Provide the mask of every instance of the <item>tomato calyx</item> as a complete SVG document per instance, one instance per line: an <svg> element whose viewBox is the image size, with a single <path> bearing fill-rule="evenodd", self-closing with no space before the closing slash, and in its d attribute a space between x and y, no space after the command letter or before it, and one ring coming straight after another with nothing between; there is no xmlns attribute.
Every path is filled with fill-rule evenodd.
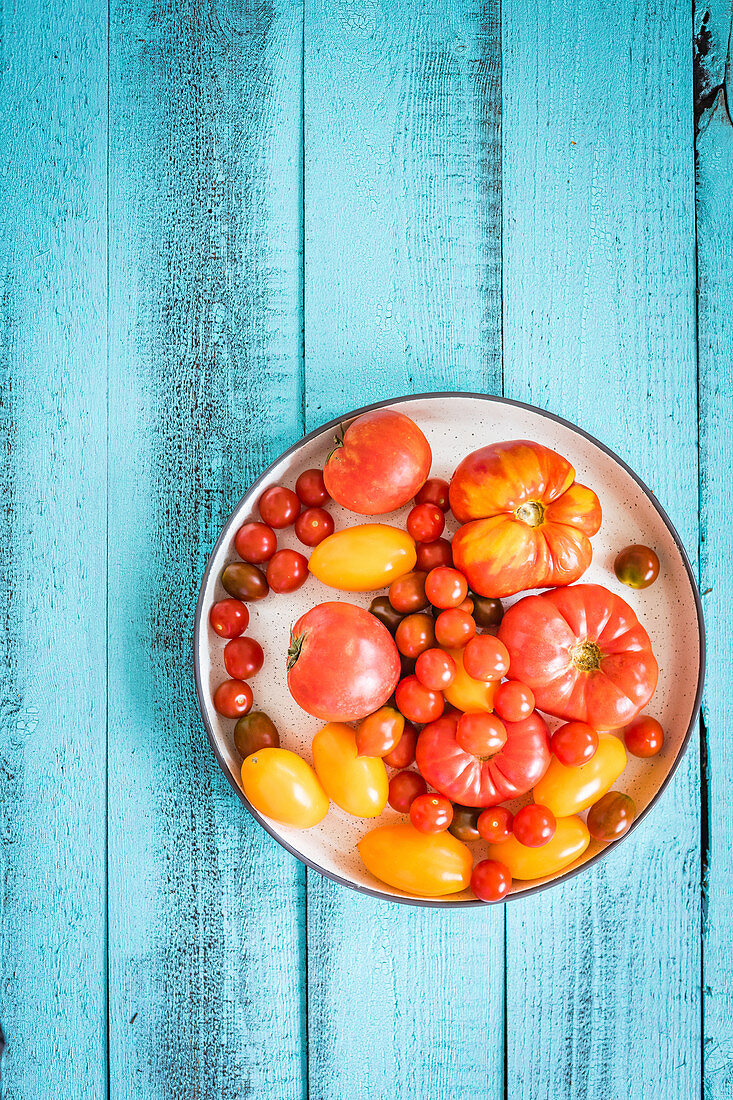
<svg viewBox="0 0 733 1100"><path fill-rule="evenodd" d="M307 632L304 631L302 634L296 636L293 630L291 630L290 637L290 641L287 658L286 668L288 672L295 666L300 656Z"/></svg>
<svg viewBox="0 0 733 1100"><path fill-rule="evenodd" d="M576 669L581 672L589 672L596 671L601 668L602 652L598 644L593 641L586 640L579 643L573 647L570 654L572 662Z"/></svg>
<svg viewBox="0 0 733 1100"><path fill-rule="evenodd" d="M326 459L326 463L328 462L334 453L345 445L345 439L344 441L345 432L342 424L339 427L339 434L335 435L333 442L334 444L332 448L329 452Z"/></svg>
<svg viewBox="0 0 733 1100"><path fill-rule="evenodd" d="M514 510L514 514L516 518L531 528L537 527L542 525L544 521L545 507L540 501L527 501Z"/></svg>

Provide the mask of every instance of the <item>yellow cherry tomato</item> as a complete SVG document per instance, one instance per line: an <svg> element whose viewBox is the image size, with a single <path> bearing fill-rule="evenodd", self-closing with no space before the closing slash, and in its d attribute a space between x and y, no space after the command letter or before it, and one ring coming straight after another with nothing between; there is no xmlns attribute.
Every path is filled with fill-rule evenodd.
<svg viewBox="0 0 733 1100"><path fill-rule="evenodd" d="M609 790L626 766L627 756L623 743L610 733L600 733L597 751L588 762L579 766L565 766L554 756L543 778L534 786L533 795L535 803L546 805L556 817L563 817L581 812L597 801Z"/></svg>
<svg viewBox="0 0 733 1100"><path fill-rule="evenodd" d="M329 799L314 771L307 762L291 751L282 748L266 747L248 756L242 763L241 774L243 791L253 807L266 816L280 823L299 828L310 828L319 823L325 816L329 807Z"/></svg>
<svg viewBox="0 0 733 1100"><path fill-rule="evenodd" d="M473 860L470 850L450 833L427 834L419 832L409 821L379 827L366 834L358 844L358 849L363 862L371 874L388 885L412 894L428 896L440 896L459 892L467 888L470 882Z"/></svg>
<svg viewBox="0 0 733 1100"><path fill-rule="evenodd" d="M332 722L323 727L313 738L312 747L315 768L319 779L331 799L340 807L352 815L365 818L378 816L385 807L388 796L388 780L386 768L381 758L357 755L356 737L354 729L344 723Z"/></svg>
<svg viewBox="0 0 733 1100"><path fill-rule="evenodd" d="M498 686L498 682L485 682L474 679L466 671L463 664L463 650L459 649L446 650L454 659L456 666L456 675L450 686L443 689L443 694L446 701L458 709L465 712L491 712L493 708L493 701Z"/></svg>
<svg viewBox="0 0 733 1100"><path fill-rule="evenodd" d="M361 524L341 530L329 536L314 548L309 559L309 569L318 580L331 587L347 591L370 591L388 586L394 580L413 569L416 562L415 543L406 531L384 524Z"/></svg>
<svg viewBox="0 0 733 1100"><path fill-rule="evenodd" d="M541 847L528 847L522 844L512 835L508 840L489 845L486 858L504 863L510 871L513 879L526 880L541 878L555 873L569 865L585 852L590 840L588 829L582 818L575 816L557 818L556 831L552 839Z"/></svg>

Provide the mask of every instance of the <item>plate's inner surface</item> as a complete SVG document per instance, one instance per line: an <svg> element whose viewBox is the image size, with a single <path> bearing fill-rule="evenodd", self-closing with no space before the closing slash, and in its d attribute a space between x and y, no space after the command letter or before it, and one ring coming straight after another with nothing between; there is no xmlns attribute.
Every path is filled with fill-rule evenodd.
<svg viewBox="0 0 733 1100"><path fill-rule="evenodd" d="M667 736L662 754L648 762L629 757L628 767L614 786L635 798L638 815L649 805L670 771L682 747L694 710L700 663L700 649L695 598L685 564L669 529L645 492L614 459L578 432L535 411L469 396L441 396L392 403L416 421L428 437L433 453L432 475L449 479L458 462L470 451L493 441L529 438L560 452L575 466L577 479L597 491L603 510L603 525L593 540L594 559L581 581L601 583L629 602L651 637L660 670L658 689L646 712L660 720ZM291 624L310 607L327 600L341 599L367 606L375 593L337 593L311 578L293 594L269 594L265 600L251 605L250 635L263 644L265 665L253 680L254 707L269 714L279 729L282 745L299 753L312 763L310 740L323 723L300 710L289 695L286 680L286 657ZM217 716L210 702L212 690L226 675L223 664L224 641L216 637L207 624L211 604L227 595L218 581L225 564L236 559L232 540L240 524L255 518L258 495L272 483L293 487L300 471L322 466L332 445L333 430L329 428L281 459L235 511L214 558L202 597L202 612L196 641L203 692L205 717L223 763L238 788L241 760L231 741L234 722ZM403 818L387 808L380 818L368 821L351 817L333 804L325 820L311 830L296 830L267 821L270 831L309 863L356 886L392 897L406 896L377 882L363 868L356 849L357 840L376 825ZM633 591L617 581L611 565L618 550L632 543L644 543L656 549L661 565L659 580L646 591ZM330 503L337 530L368 518L355 516ZM291 529L278 533L278 545L292 547L308 554ZM559 878L591 859L603 846L593 841L581 860L555 877ZM404 525L409 507L374 521ZM472 897L461 893L439 901L446 904ZM537 881L514 884L515 893L536 885ZM547 718L551 731L561 722ZM449 519L448 530L452 535L456 524ZM504 601L506 607L520 596Z"/></svg>

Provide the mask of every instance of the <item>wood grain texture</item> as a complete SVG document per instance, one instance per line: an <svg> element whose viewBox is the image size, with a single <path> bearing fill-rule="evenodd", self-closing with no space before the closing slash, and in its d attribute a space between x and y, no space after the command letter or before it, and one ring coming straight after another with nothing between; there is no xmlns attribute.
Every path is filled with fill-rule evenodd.
<svg viewBox="0 0 733 1100"><path fill-rule="evenodd" d="M2 450L1 602L2 626L0 732L0 851L2 856L0 1025L6 1038L1 1090L5 1100L36 1100L43 1097L95 1100L106 1090L105 1003L105 860L106 288L106 8L81 0L52 7L29 2L19 12L6 5L0 14L0 88L3 104L0 185L0 438Z"/></svg>
<svg viewBox="0 0 733 1100"><path fill-rule="evenodd" d="M436 389L499 390L501 347L498 305L500 299L499 26L497 5L344 2L307 4L305 55L305 346L307 427L367 402L402 393ZM453 1095L469 1100L503 1095L503 911L449 912L410 909L365 898L308 873L309 1095L315 1100L399 1096L402 1100Z"/></svg>
<svg viewBox="0 0 733 1100"><path fill-rule="evenodd" d="M296 2L162 5L114 0L111 29L111 343L114 368L110 397L110 754L109 758L110 1060L115 1098L301 1098L304 1089L304 872L252 821L225 781L206 739L193 691L192 636L196 597L207 555L228 512L263 466L301 433L301 92L302 10Z"/></svg>
<svg viewBox="0 0 733 1100"><path fill-rule="evenodd" d="M626 3L503 0L504 377L506 395L536 403L580 423L632 463L669 510L694 561L698 539L697 496L693 135L689 7L673 0ZM603 865L560 888L507 908L508 1096L517 1098L692 1097L700 1093L700 880L698 753L694 746L648 821Z"/></svg>

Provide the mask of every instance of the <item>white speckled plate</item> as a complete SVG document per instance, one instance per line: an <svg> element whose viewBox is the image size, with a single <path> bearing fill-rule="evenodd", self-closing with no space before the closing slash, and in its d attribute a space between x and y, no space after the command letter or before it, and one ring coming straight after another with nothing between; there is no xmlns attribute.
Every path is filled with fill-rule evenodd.
<svg viewBox="0 0 733 1100"><path fill-rule="evenodd" d="M630 603L650 635L660 667L659 688L646 711L660 720L667 736L662 754L648 762L630 757L627 769L615 786L634 797L640 821L668 781L687 744L699 708L704 668L704 631L700 601L685 551L669 520L652 493L617 457L576 427L531 406L483 395L444 393L404 398L382 403L406 412L427 435L433 452L432 476L450 477L458 462L470 451L491 442L530 437L562 454L574 465L578 480L596 489L603 507L603 525L593 540L594 560L582 580L603 584ZM215 754L235 790L246 803L240 787L240 759L231 739L234 722L218 716L211 703L212 691L224 677L223 643L207 625L210 606L227 595L218 581L224 566L236 558L232 540L241 523L257 517L255 504L265 488L278 483L292 488L300 471L324 465L336 428L366 410L360 409L315 431L282 455L247 492L225 526L208 562L198 603L195 630L195 673L200 708ZM248 632L262 643L266 656L264 667L252 682L256 707L268 713L278 726L283 747L294 749L311 762L311 739L321 723L302 711L288 694L285 661L291 624L311 606L340 596L311 577L297 593L270 596L250 606L251 622ZM481 904L467 893L441 899L414 898L381 884L364 869L355 846L373 825L400 818L389 807L376 822L351 817L333 804L326 818L317 827L302 831L279 825L248 807L263 827L304 863L339 882L366 893L411 904L446 906ZM618 550L634 542L654 546L661 563L660 579L646 591L633 591L617 581L611 566ZM509 898L523 895L570 876L602 857L607 846L594 842L577 862L551 878L516 885ZM359 520L331 503L337 529ZM278 533L279 546L290 546L305 551L291 529ZM367 606L374 594L349 593L340 597ZM408 507L384 520L403 525ZM476 842L477 859L483 846ZM551 718L550 729L560 724Z"/></svg>

